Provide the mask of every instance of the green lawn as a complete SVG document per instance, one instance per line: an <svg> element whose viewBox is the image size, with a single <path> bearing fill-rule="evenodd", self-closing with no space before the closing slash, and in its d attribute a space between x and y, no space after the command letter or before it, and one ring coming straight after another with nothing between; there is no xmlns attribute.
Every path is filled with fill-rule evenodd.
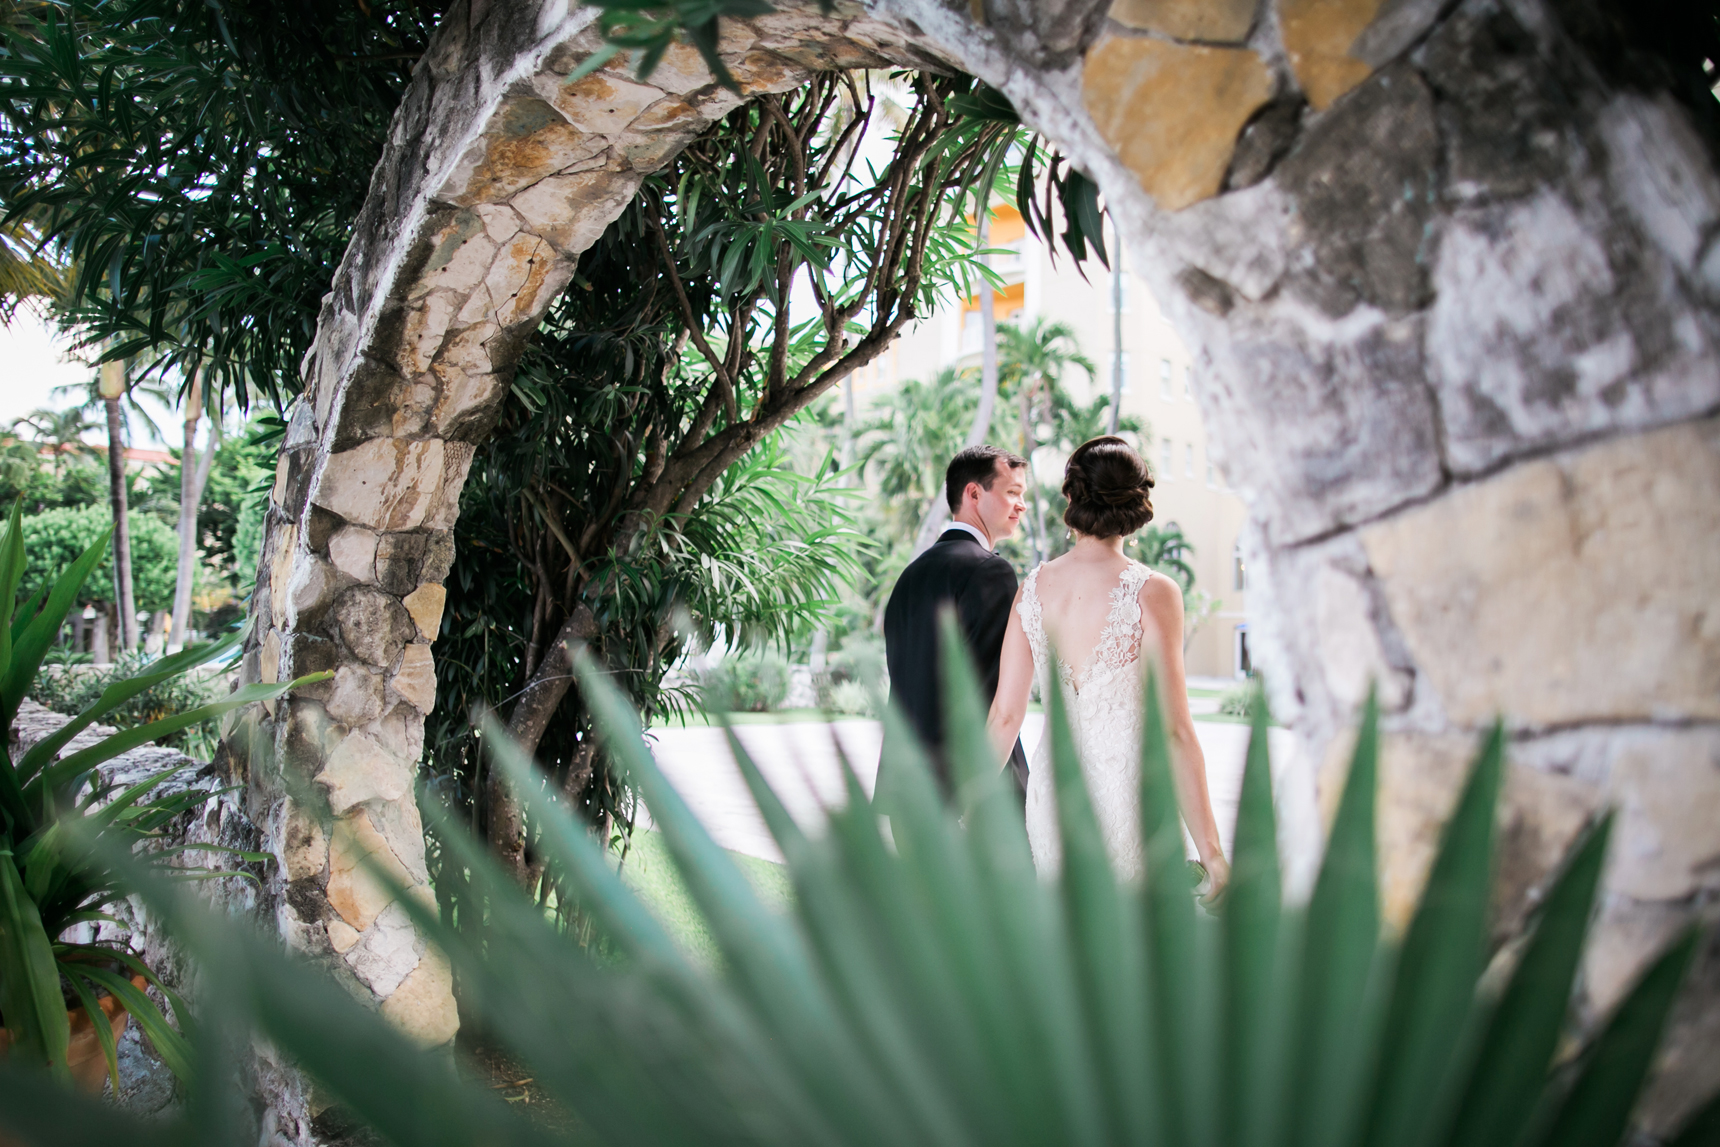
<svg viewBox="0 0 1720 1147"><path fill-rule="evenodd" d="M621 871L624 882L633 888L695 960L713 967L719 962L719 950L703 918L675 868L666 845L658 831L637 829ZM788 913L793 901L792 886L782 865L738 853L730 853L767 906Z"/></svg>

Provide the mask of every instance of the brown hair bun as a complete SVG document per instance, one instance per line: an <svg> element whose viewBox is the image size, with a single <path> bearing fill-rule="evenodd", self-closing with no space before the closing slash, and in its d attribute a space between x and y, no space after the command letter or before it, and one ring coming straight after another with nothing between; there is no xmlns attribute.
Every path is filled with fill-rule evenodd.
<svg viewBox="0 0 1720 1147"><path fill-rule="evenodd" d="M1119 437L1107 435L1088 441L1076 449L1067 462L1062 490L1069 503L1063 517L1067 526L1080 533L1099 538L1133 534L1154 518L1150 495L1154 482L1143 458Z"/></svg>

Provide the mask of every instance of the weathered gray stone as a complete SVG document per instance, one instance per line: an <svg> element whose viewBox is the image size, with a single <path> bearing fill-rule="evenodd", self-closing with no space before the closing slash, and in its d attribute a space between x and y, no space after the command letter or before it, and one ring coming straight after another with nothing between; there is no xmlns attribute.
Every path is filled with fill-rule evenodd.
<svg viewBox="0 0 1720 1147"><path fill-rule="evenodd" d="M1590 721L1720 720L1720 615L1713 590L1720 581L1720 502L1709 495L1720 488L1720 424L1711 421L1603 443L1582 451L1527 463L1364 529L1360 535L1398 625L1450 718L1473 729L1501 714L1514 723L1543 728Z"/></svg>
<svg viewBox="0 0 1720 1147"><path fill-rule="evenodd" d="M1400 65L1381 72L1367 82L1368 92L1333 111L1318 132L1310 132L1279 166L1276 178L1299 205L1294 233L1307 254L1292 271L1292 289L1335 318L1365 304L1396 315L1417 310L1429 300L1428 264L1436 247L1437 231L1431 224L1437 187L1439 140L1431 91L1413 69Z"/></svg>
<svg viewBox="0 0 1720 1147"><path fill-rule="evenodd" d="M342 739L329 756L326 764L315 780L326 787L331 808L338 815L343 815L354 805L377 799L394 802L411 791L413 759L403 759L368 732L356 731Z"/></svg>
<svg viewBox="0 0 1720 1147"><path fill-rule="evenodd" d="M323 687L321 699L331 719L350 728L364 725L378 718L384 710L385 681L383 671L366 665L343 664L335 672L335 676L329 684Z"/></svg>
<svg viewBox="0 0 1720 1147"><path fill-rule="evenodd" d="M329 560L339 572L361 583L376 581L375 560L379 537L374 531L355 526L347 526L331 536L328 543Z"/></svg>
<svg viewBox="0 0 1720 1147"><path fill-rule="evenodd" d="M411 616L394 596L369 587L359 586L345 591L334 605L333 616L340 638L354 655L367 664L381 668L392 668L401 650L417 631Z"/></svg>
<svg viewBox="0 0 1720 1147"><path fill-rule="evenodd" d="M422 713L429 713L435 704L436 680L430 646L422 644L409 644L402 653L400 663L388 682L398 695Z"/></svg>
<svg viewBox="0 0 1720 1147"><path fill-rule="evenodd" d="M386 999L417 966L425 946L404 908L396 901L383 909L355 943L343 954L346 961L379 998Z"/></svg>
<svg viewBox="0 0 1720 1147"><path fill-rule="evenodd" d="M348 520L381 531L410 530L423 524L428 510L439 494L445 444L440 439L414 440L377 438L331 456L318 482L312 501Z"/></svg>
<svg viewBox="0 0 1720 1147"><path fill-rule="evenodd" d="M383 534L377 541L374 559L376 581L379 587L389 594L402 595L410 593L418 586L427 539L422 533Z"/></svg>

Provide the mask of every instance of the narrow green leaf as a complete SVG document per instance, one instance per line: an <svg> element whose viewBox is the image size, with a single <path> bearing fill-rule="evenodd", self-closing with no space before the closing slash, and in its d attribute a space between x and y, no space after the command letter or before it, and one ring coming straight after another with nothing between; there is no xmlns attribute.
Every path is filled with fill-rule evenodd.
<svg viewBox="0 0 1720 1147"><path fill-rule="evenodd" d="M1104 1134L1102 1094L1095 1085L1096 1072L1066 935L1032 862L1020 806L1004 775L1004 762L994 752L987 733L978 676L952 610L944 610L940 619L940 665L943 675L945 749L958 787L958 807L965 807L968 842L995 925L998 954L1011 976L1011 986L1031 1025L1030 1048L1042 1058L1041 1070L1052 1083L1058 1107L1043 1116L1060 1125L1059 1138L1068 1143L1098 1143Z"/></svg>
<svg viewBox="0 0 1720 1147"><path fill-rule="evenodd" d="M1475 1007L1475 986L1484 964L1495 836L1495 810L1504 767L1504 731L1497 722L1486 740L1453 813L1443 829L1440 847L1398 956L1394 984L1380 1044L1369 1125L1363 1136L1366 1143L1408 1147L1426 1141L1449 1117L1448 1105L1456 1101L1454 1070L1460 1039Z"/></svg>
<svg viewBox="0 0 1720 1147"><path fill-rule="evenodd" d="M77 596L87 578L106 553L111 531L111 527L56 579L41 610L23 628L0 674L0 712L9 726L15 717L19 704L33 683L42 661L60 631L67 613L77 600ZM0 600L10 603L9 595Z"/></svg>
<svg viewBox="0 0 1720 1147"><path fill-rule="evenodd" d="M28 895L10 849L0 849L0 1010L13 1037L13 1056L45 1066L59 1079L70 1078L66 1062L70 1026L59 985L59 973L48 936L34 901Z"/></svg>
<svg viewBox="0 0 1720 1147"><path fill-rule="evenodd" d="M1222 909L1224 952L1224 1058L1227 1089L1233 1094L1224 1108L1226 1141L1234 1147L1266 1147L1276 1141L1283 1090L1280 1025L1283 1021L1283 993L1278 979L1282 889L1276 830L1269 745L1270 724L1263 694L1258 684L1252 687L1249 706L1251 728L1234 839L1230 885Z"/></svg>
<svg viewBox="0 0 1720 1147"><path fill-rule="evenodd" d="M1157 1092L1159 1073L1153 1058L1140 936L1131 898L1121 895L1091 800L1068 717L1068 701L1056 684L1046 698L1056 802L1062 849L1062 896L1095 1063L1101 1066L1111 1141L1152 1142L1164 1139L1163 1098Z"/></svg>
<svg viewBox="0 0 1720 1147"><path fill-rule="evenodd" d="M1149 671L1144 687L1141 756L1141 815L1145 865L1142 913L1158 1045L1156 1050L1171 1142L1212 1143L1218 1141L1216 1002L1211 996L1217 977L1205 960L1188 878L1183 830L1172 774L1172 763L1164 713L1159 698L1157 675Z"/></svg>
<svg viewBox="0 0 1720 1147"><path fill-rule="evenodd" d="M1689 1117L1679 1131L1666 1147L1717 1147L1720 1143L1720 1094L1717 1094Z"/></svg>
<svg viewBox="0 0 1720 1147"><path fill-rule="evenodd" d="M61 965L66 977L91 1024L108 1066L108 1075L115 1097L120 1094L117 1055L117 1042L114 1037L111 1024L96 998L75 966Z"/></svg>
<svg viewBox="0 0 1720 1147"><path fill-rule="evenodd" d="M1375 837L1378 709L1371 692L1364 711L1337 816L1306 915L1295 1019L1285 1038L1293 1041L1288 1136L1290 1147L1337 1147L1350 1142L1358 1130L1360 1087L1374 1033L1370 1002L1380 930Z"/></svg>
<svg viewBox="0 0 1720 1147"><path fill-rule="evenodd" d="M1614 1013L1595 1042L1584 1053L1582 1067L1541 1141L1544 1147L1615 1147L1623 1140L1631 1114L1654 1059L1666 1020L1698 946L1699 931L1692 925L1655 960Z"/></svg>
<svg viewBox="0 0 1720 1147"><path fill-rule="evenodd" d="M233 648L238 641L235 635L218 642L189 647L179 653L156 661L146 671L107 686L97 700L53 733L32 747L17 764L21 782L27 782L81 732L132 698L197 666L212 660Z"/></svg>
<svg viewBox="0 0 1720 1147"><path fill-rule="evenodd" d="M863 1040L875 1069L885 1078L916 1125L915 1141L954 1145L970 1142L960 1115L952 1108L948 1086L940 1086L941 1065L919 1041L912 1018L915 1010L904 1001L900 978L882 961L872 942L872 924L852 886L845 880L837 841L808 841L729 726L725 728L731 751L768 826L783 848L796 891L796 907L819 964L855 1033Z"/></svg>
<svg viewBox="0 0 1720 1147"><path fill-rule="evenodd" d="M1613 819L1610 813L1577 842L1562 873L1551 886L1538 919L1507 986L1489 1020L1469 1076L1468 1086L1446 1141L1464 1147L1510 1147L1519 1141L1533 1114L1564 1023L1604 861Z"/></svg>
<svg viewBox="0 0 1720 1147"><path fill-rule="evenodd" d="M637 783L694 900L704 914L736 978L759 1017L788 1043L787 1053L827 1104L838 1124L898 1139L908 1131L902 1111L885 1100L886 1088L851 1041L797 931L788 920L766 909L730 855L717 845L657 767L645 745L636 712L583 652L574 666L601 737Z"/></svg>
<svg viewBox="0 0 1720 1147"><path fill-rule="evenodd" d="M56 790L78 778L90 769L131 749L244 706L282 696L294 689L329 679L334 674L324 671L279 684L254 684L235 691L220 701L142 726L120 731L96 744L65 757L44 768L25 788L26 797L32 799L42 790Z"/></svg>
<svg viewBox="0 0 1720 1147"><path fill-rule="evenodd" d="M79 969L79 974L106 990L120 1002L149 1039L165 1065L180 1079L190 1080L193 1068L189 1046L181 1035L170 1026L152 1001L127 978L104 969L87 967Z"/></svg>
<svg viewBox="0 0 1720 1147"><path fill-rule="evenodd" d="M181 1147L198 1142L196 1133L179 1121L161 1122L144 1121L105 1102L47 1082L38 1072L26 1071L14 1060L0 1059L0 1131L30 1147L145 1147Z"/></svg>

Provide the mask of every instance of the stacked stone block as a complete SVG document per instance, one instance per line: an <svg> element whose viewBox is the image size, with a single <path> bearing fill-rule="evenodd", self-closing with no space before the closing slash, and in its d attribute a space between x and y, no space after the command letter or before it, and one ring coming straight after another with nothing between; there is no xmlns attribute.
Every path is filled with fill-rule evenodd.
<svg viewBox="0 0 1720 1147"><path fill-rule="evenodd" d="M1530 0L1261 0L1116 0L1078 65L1033 73L1019 48L1000 41L997 81L1032 120L1066 126L1065 148L1098 177L1137 264L1197 354L1196 393L1228 479L1250 504L1253 632L1278 714L1292 723L1335 802L1359 705L1375 686L1386 717L1380 818L1388 925L1405 925L1466 770L1487 727L1502 717L1512 738L1495 940L1516 935L1574 836L1605 806L1619 813L1599 922L1582 976L1581 1019L1591 1025L1616 1003L1653 953L1692 921L1709 930L1648 1105L1649 1127L1663 1131L1720 1082L1720 951L1713 936L1720 885L1720 661L1715 588L1720 561L1720 188L1713 149L1669 95L1618 80L1561 5ZM1077 99L1099 141L1084 139Z"/></svg>

